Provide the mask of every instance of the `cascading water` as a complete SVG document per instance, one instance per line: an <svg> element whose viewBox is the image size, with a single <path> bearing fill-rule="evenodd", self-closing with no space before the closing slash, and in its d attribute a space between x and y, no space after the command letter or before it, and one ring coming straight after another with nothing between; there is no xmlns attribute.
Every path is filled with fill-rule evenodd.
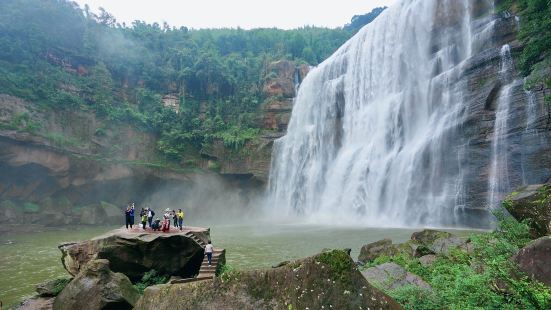
<svg viewBox="0 0 551 310"><path fill-rule="evenodd" d="M501 56L500 79L506 84L501 90L498 100L492 139L492 155L490 175L488 181L489 195L487 200L490 207L496 207L506 193L508 193L511 189L508 172L509 157L508 144L508 120L510 117L510 108L512 100L512 91L514 87L518 87L522 81L518 79L512 80L514 69L513 61L509 45L504 45L501 50Z"/></svg>
<svg viewBox="0 0 551 310"><path fill-rule="evenodd" d="M317 223L339 223L381 226L414 226L418 225L449 226L455 223L454 212L461 208L464 195L462 167L464 148L458 138L458 132L468 113L463 101L467 85L460 78L463 63L474 53L479 52L492 28L494 21L491 14L479 14L473 19L471 0L410 0L399 2L384 12L372 23L364 28L326 61L310 72L300 87L286 136L275 142L269 185L269 206L280 215L299 216ZM486 11L492 11L493 2L488 0Z"/></svg>

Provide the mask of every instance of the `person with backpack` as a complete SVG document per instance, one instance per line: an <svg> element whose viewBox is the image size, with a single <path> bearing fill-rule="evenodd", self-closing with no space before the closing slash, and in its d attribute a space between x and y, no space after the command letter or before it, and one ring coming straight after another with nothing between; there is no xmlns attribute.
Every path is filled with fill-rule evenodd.
<svg viewBox="0 0 551 310"><path fill-rule="evenodd" d="M147 229L146 228L146 224L148 217L146 212L142 210L141 215L141 221L143 230Z"/></svg>
<svg viewBox="0 0 551 310"><path fill-rule="evenodd" d="M161 227L161 221L158 217L152 224L151 229L152 227L153 231L160 231Z"/></svg>
<svg viewBox="0 0 551 310"><path fill-rule="evenodd" d="M181 210L183 209L179 209L177 213L178 223L178 225L181 231L183 228L183 219L185 215L183 211Z"/></svg>

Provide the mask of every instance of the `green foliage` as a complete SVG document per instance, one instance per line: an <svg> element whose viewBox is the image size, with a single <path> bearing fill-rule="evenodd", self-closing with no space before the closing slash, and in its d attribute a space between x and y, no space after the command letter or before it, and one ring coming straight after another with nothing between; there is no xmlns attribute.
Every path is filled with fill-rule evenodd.
<svg viewBox="0 0 551 310"><path fill-rule="evenodd" d="M220 163L216 161L210 161L207 168L212 171L219 171L221 167Z"/></svg>
<svg viewBox="0 0 551 310"><path fill-rule="evenodd" d="M261 130L254 128L241 128L236 126L232 126L226 130L219 132L215 133L215 137L222 139L223 142L226 147L235 149L239 149L244 146L246 142L253 139L258 136Z"/></svg>
<svg viewBox="0 0 551 310"><path fill-rule="evenodd" d="M141 129L159 134L158 150L171 160L180 161L187 152L200 150L211 145L215 139L221 139L225 145L233 149L241 148L259 133L254 121L264 100L262 87L270 62L283 59L315 65L327 58L353 34L351 30L308 27L292 30L282 30L271 28L247 30L239 29L207 29L193 30L135 21L131 25L119 24L113 16L104 10L97 15L69 0L4 0L0 4L0 92L58 109L92 109L100 116L112 121L132 123ZM162 104L162 96L168 94L178 96L180 113L176 113ZM32 125L24 130L37 130ZM99 129L98 135L105 134Z"/></svg>
<svg viewBox="0 0 551 310"><path fill-rule="evenodd" d="M52 294L55 296L59 295L63 289L68 285L71 280L71 278L60 278L62 279L57 279L55 280L55 284L52 290Z"/></svg>
<svg viewBox="0 0 551 310"><path fill-rule="evenodd" d="M8 129L24 131L28 132L33 133L40 129L41 125L35 121L31 119L30 115L24 112L22 113L16 113L8 123L2 125L3 128Z"/></svg>
<svg viewBox="0 0 551 310"><path fill-rule="evenodd" d="M532 71L537 63L544 61L550 62L551 58L551 54L548 53L551 48L551 2L548 0L505 0L500 7L502 10L506 8L512 8L519 11L521 18L519 37L524 44L524 48L520 56L519 61L520 68L524 75L529 75Z"/></svg>
<svg viewBox="0 0 551 310"><path fill-rule="evenodd" d="M134 286L138 291L141 295L147 287L155 285L162 284L166 283L169 279L169 276L164 275L160 274L155 270L150 270L144 274L141 280L135 284L134 285Z"/></svg>
<svg viewBox="0 0 551 310"><path fill-rule="evenodd" d="M225 264L218 273L220 278L222 282L226 282L225 283L234 281L238 279L240 275L239 271L238 271L230 265L226 264Z"/></svg>
<svg viewBox="0 0 551 310"><path fill-rule="evenodd" d="M384 6L386 7L379 7L375 8L369 13L361 15L357 15L353 16L351 22L343 27L346 29L350 31L356 32L364 26L370 23L386 9L388 7Z"/></svg>
<svg viewBox="0 0 551 310"><path fill-rule="evenodd" d="M40 207L36 204L29 202L27 202L23 204L23 211L26 213L38 213L40 209Z"/></svg>
<svg viewBox="0 0 551 310"><path fill-rule="evenodd" d="M420 264L418 259L405 255L377 258L373 265L392 261L404 267L409 271L422 277L432 287L431 291L408 286L386 292L407 309L549 309L551 305L551 290L540 283L532 281L522 274L509 258L530 241L528 224L520 223L502 213L495 213L499 224L494 232L473 234L470 238L473 245L473 252L468 252L458 248L453 250L446 256L438 256L435 262L431 266L425 267Z"/></svg>
<svg viewBox="0 0 551 310"><path fill-rule="evenodd" d="M326 264L331 270L331 276L333 280L346 284L349 282L350 271L355 269L355 266L349 255L345 251L341 250L334 250L322 253L316 257L316 261Z"/></svg>

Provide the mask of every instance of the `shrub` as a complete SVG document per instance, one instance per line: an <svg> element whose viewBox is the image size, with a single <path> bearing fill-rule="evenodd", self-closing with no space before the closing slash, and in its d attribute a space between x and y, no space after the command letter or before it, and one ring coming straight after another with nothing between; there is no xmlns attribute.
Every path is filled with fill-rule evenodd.
<svg viewBox="0 0 551 310"><path fill-rule="evenodd" d="M141 295L147 287L159 284L163 284L167 282L169 280L169 276L160 274L155 270L150 270L144 274L141 280L135 284L134 285L134 286L138 291Z"/></svg>

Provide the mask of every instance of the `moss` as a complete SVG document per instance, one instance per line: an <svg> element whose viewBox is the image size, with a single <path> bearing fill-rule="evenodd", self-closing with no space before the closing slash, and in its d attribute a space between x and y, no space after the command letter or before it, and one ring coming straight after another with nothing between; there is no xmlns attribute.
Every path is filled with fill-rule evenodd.
<svg viewBox="0 0 551 310"><path fill-rule="evenodd" d="M60 279L56 279L52 291L53 295L56 296L64 289L71 280L71 278L64 278Z"/></svg>
<svg viewBox="0 0 551 310"><path fill-rule="evenodd" d="M38 213L40 210L40 206L39 206L36 204L29 202L23 204L23 209L25 213Z"/></svg>
<svg viewBox="0 0 551 310"><path fill-rule="evenodd" d="M339 281L346 285L350 284L350 272L355 269L354 263L346 252L342 250L331 250L333 251L322 253L316 257L316 261L324 264L330 267L331 273L331 278L335 281Z"/></svg>

